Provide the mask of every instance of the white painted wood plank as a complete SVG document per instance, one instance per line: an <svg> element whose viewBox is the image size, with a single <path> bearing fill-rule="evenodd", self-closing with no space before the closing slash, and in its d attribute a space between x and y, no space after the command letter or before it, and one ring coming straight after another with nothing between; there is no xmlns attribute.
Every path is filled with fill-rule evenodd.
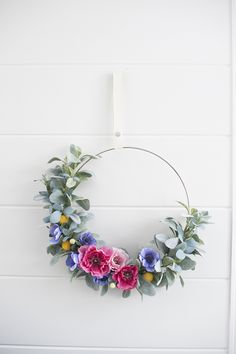
<svg viewBox="0 0 236 354"><path fill-rule="evenodd" d="M64 279L1 279L1 324L0 343L5 344L31 345L35 343L39 345L74 346L85 346L92 342L94 347L135 347L158 348L166 347L166 333L168 333L168 348L225 348L227 344L228 283L224 280L212 281L189 281L184 290L178 284L167 292L163 288L155 298L146 297L142 304L138 293L127 299L120 299L120 294L114 290L105 297L101 297L90 289L86 287L84 283L76 282L69 283Z"/></svg>
<svg viewBox="0 0 236 354"><path fill-rule="evenodd" d="M66 347L46 347L38 346L40 347L30 346L0 346L0 354L53 354L65 354L69 353L88 354L112 353L119 354L150 354L154 353L159 354L212 354L227 354L227 350L221 349L183 349L185 348L177 349L161 349L157 348L153 349L141 348L108 348L90 348Z"/></svg>
<svg viewBox="0 0 236 354"><path fill-rule="evenodd" d="M235 0L232 0L231 3L231 105L232 137L231 164L232 180L232 211L232 230L231 253L231 282L229 304L230 309L229 316L229 340L228 342L229 354L236 354L236 236L235 232L236 228L236 218L235 214L236 206L236 183L235 179L236 175L236 121L235 123L236 115L236 96L235 98L236 90L236 4Z"/></svg>
<svg viewBox="0 0 236 354"><path fill-rule="evenodd" d="M0 234L0 244L3 245L4 251L0 258L0 275L33 276L66 276L69 283L70 275L63 259L53 266L49 265L51 257L45 253L48 245L48 232L41 220L45 212L37 208L11 208L0 208L1 219L4 220L4 225L11 225L14 221L14 229L5 227ZM102 239L108 244L112 246L116 246L125 248L135 257L140 248L145 246L147 242L151 240L154 234L158 232L165 232L167 229L165 224L158 222L168 216L172 216L180 218L183 213L183 209L157 208L159 209L127 208L93 208L94 219L88 225L90 230L99 234ZM196 257L197 264L196 271L183 272L183 276L188 283L187 278L229 278L230 240L231 236L230 231L230 211L226 209L208 209L212 217L213 224L208 226L200 233L205 241L205 246L203 247L206 252L203 257ZM12 247L4 247L6 240Z"/></svg>
<svg viewBox="0 0 236 354"><path fill-rule="evenodd" d="M137 1L127 0L118 1L102 0L98 2L93 0L49 0L35 1L23 0L19 2L15 0L1 1L0 24L0 44L1 58L0 63L20 63L49 62L53 63L76 62L175 62L202 63L229 63L229 2L225 0L166 0L141 0Z"/></svg>
<svg viewBox="0 0 236 354"><path fill-rule="evenodd" d="M111 92L112 88L112 71L123 68L116 66L48 66L42 67L36 66L24 67L14 66L0 67L0 115L5 124L1 124L0 133L6 134L111 134L113 129ZM219 135L230 134L229 73L229 67L207 66L155 66L151 67L129 66L123 75L124 79L122 83L123 112L122 123L124 134L140 134L175 135L179 134L202 135Z"/></svg>
<svg viewBox="0 0 236 354"><path fill-rule="evenodd" d="M133 70L124 74L124 115L123 119L124 131L127 134L185 134L196 135L207 134L211 135L218 134L230 134L230 96L229 73L228 68L210 67L167 67L169 66L160 67L156 70L149 66L147 70Z"/></svg>
<svg viewBox="0 0 236 354"><path fill-rule="evenodd" d="M144 152L120 150L106 154L103 158L90 163L87 167L94 171L95 177L80 187L80 194L90 198L92 205L125 205L176 206L176 200L184 201L185 195L182 187L177 177L163 162ZM148 148L158 153L174 164L184 180L189 190L192 205L204 206L230 206L230 138L195 138L191 137L161 138L140 138L128 137L124 139L124 144ZM1 158L1 163L7 173L1 174L2 182L0 186L1 204L17 204L28 205L33 203L33 197L42 186L38 183L33 183L33 179L38 179L47 167L46 162L52 156L58 155L63 157L70 143L75 143L79 145L87 152L94 153L112 146L112 139L108 137L71 137L67 136L61 137L25 137L1 137L0 144L0 151L4 152Z"/></svg>

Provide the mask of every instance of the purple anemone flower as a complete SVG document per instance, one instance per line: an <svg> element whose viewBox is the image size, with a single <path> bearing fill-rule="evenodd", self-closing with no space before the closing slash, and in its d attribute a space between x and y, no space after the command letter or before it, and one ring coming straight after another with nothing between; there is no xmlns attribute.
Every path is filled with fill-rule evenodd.
<svg viewBox="0 0 236 354"><path fill-rule="evenodd" d="M154 272L156 263L160 260L160 254L156 251L150 248L144 248L140 251L139 255L139 259L141 262L143 266L149 272Z"/></svg>
<svg viewBox="0 0 236 354"><path fill-rule="evenodd" d="M96 240L93 236L91 232L86 232L82 233L79 237L79 240L82 245L94 245L96 244Z"/></svg>
<svg viewBox="0 0 236 354"><path fill-rule="evenodd" d="M78 265L79 261L79 254L72 252L67 256L66 263L67 267L69 267L70 271L74 271Z"/></svg>
<svg viewBox="0 0 236 354"><path fill-rule="evenodd" d="M95 276L94 275L93 280L95 284L103 286L108 284L108 279L109 275L106 275L100 278Z"/></svg>
<svg viewBox="0 0 236 354"><path fill-rule="evenodd" d="M51 238L50 243L53 244L57 244L59 241L60 237L62 233L62 232L58 224L55 224L50 227L50 235L49 235Z"/></svg>

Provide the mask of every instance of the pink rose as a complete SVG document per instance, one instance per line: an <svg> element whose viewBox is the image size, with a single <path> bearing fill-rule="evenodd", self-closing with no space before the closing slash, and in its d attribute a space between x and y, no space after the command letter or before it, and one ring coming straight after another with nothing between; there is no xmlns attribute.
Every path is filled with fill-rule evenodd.
<svg viewBox="0 0 236 354"><path fill-rule="evenodd" d="M116 287L125 290L133 289L137 286L138 272L138 267L135 265L128 265L121 267L113 276L113 280L115 280L117 282Z"/></svg>
<svg viewBox="0 0 236 354"><path fill-rule="evenodd" d="M79 265L85 272L89 273L93 276L102 277L110 272L109 261L113 251L110 248L106 247L102 247L98 249L97 249L95 245L86 246L85 244L85 246L81 246L79 249Z"/></svg>
<svg viewBox="0 0 236 354"><path fill-rule="evenodd" d="M125 264L129 258L129 257L125 251L121 249L115 248L113 248L113 252L109 261L109 265L112 271L116 271L120 268L125 265Z"/></svg>

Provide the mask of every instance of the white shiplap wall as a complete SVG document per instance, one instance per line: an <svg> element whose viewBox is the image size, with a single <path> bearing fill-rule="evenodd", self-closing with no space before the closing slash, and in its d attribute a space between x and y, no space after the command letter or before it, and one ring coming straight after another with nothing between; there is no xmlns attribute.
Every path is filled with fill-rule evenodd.
<svg viewBox="0 0 236 354"><path fill-rule="evenodd" d="M231 89L230 2L225 0L0 0L0 141L1 161L0 206L1 220L0 295L0 354L48 354L65 353L93 354L97 353L226 354L228 348L231 233ZM42 221L43 210L32 200L40 186L32 182L42 174L50 155L63 155L70 143L74 143L93 153L112 146L112 71L125 70L123 86L123 123L124 143L150 149L162 155L175 165L189 187L192 206L209 209L215 223L204 231L207 254L199 261L197 271L186 274L186 285L184 290L177 284L167 292L161 290L156 298L147 298L141 303L138 295L121 301L115 291L102 299L78 281L70 282L63 263L50 267L49 258L45 253L47 235ZM109 242L135 250L161 228L158 221L167 215L180 215L175 200L185 198L179 182L167 168L150 156L134 151L118 151L90 164L96 177L85 185L81 193L90 197L96 218L91 223L91 228Z"/></svg>

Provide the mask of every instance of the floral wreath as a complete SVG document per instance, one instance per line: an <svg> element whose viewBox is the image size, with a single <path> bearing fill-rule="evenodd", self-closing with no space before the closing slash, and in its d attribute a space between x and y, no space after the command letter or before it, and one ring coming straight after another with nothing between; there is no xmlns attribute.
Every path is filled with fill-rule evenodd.
<svg viewBox="0 0 236 354"><path fill-rule="evenodd" d="M81 149L74 145L70 145L70 151L64 159L54 157L47 163L58 162L55 166L47 171L40 180L46 186L46 191L40 191L36 199L47 203L43 208L48 209L49 214L43 221L48 224L50 244L47 248L47 252L53 256L51 263L53 264L61 257L66 257L66 265L71 273L71 278L85 278L86 284L95 291L101 289L101 295L107 294L108 289L117 288L121 290L124 298L128 297L134 288L141 294L152 296L156 294L156 289L165 286L167 290L178 277L183 287L184 282L180 272L188 270L194 270L196 263L193 256L201 255L201 247L204 243L198 235L198 228L208 223L209 215L207 211L200 211L189 207L189 200L186 188L180 176L170 163L159 155L147 150L139 148L132 148L145 151L157 156L167 163L176 173L183 184L187 197L187 205L177 202L188 211L183 224L172 217L168 217L164 220L168 225L170 231L169 234L155 234L147 247L141 248L136 258L131 258L126 249L106 246L104 242L100 240L98 235L88 230L85 225L91 216L89 199L77 196L76 192L81 183L91 177L92 173L82 168L90 160L100 158L102 153L115 149L110 149L96 155L82 154Z"/></svg>

